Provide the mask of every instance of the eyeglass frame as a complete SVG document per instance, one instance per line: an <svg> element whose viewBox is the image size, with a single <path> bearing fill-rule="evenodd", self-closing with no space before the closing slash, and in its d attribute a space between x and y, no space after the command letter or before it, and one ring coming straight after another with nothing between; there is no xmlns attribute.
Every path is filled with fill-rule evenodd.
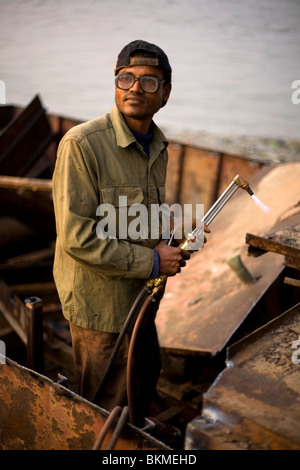
<svg viewBox="0 0 300 470"><path fill-rule="evenodd" d="M165 81L167 80L163 79L162 80L155 76L151 75L145 75L141 77L135 77L132 73L128 72L123 72L125 73L118 74L115 79L115 85L120 89L124 91L126 91L133 87L136 81L138 81L140 85L140 86L145 93L149 93L152 94L157 92L160 88L162 83L167 82ZM149 78L149 77L155 80L157 84L157 88L153 91L146 91L143 87L140 81L144 78ZM134 80L132 84L129 88L122 88L118 85L118 81L120 77L126 75L131 76Z"/></svg>

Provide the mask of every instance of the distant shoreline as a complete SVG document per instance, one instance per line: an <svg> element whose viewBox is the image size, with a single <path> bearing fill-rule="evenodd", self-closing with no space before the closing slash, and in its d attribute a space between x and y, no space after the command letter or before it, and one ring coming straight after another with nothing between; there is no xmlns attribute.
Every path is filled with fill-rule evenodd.
<svg viewBox="0 0 300 470"><path fill-rule="evenodd" d="M254 136L241 136L220 134L194 133L186 131L181 133L174 134L166 132L167 138L173 141L218 152L222 152L250 159L254 161L257 160L265 162L284 163L294 161L300 161L300 141L292 138L281 138Z"/></svg>

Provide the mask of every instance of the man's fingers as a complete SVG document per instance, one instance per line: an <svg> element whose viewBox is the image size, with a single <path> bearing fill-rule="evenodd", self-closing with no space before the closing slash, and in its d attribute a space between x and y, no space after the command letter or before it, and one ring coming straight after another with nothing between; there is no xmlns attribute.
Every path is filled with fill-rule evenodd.
<svg viewBox="0 0 300 470"><path fill-rule="evenodd" d="M188 260L190 259L191 255L189 251L185 250L181 250L181 255L183 259Z"/></svg>

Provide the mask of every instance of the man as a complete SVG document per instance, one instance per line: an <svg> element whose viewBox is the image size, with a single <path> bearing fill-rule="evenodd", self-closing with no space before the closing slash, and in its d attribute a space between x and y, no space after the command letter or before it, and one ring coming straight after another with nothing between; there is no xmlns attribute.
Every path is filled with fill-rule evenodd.
<svg viewBox="0 0 300 470"><path fill-rule="evenodd" d="M80 394L89 400L93 399L107 366L117 339L132 305L141 288L150 277L161 275L173 276L180 271L190 257L190 253L175 246L168 245L165 240L147 238L139 239L122 238L117 235L125 228L117 225L115 238L97 236L99 217L95 215L100 204L109 204L115 208L117 224L125 201L126 209L134 204L143 204L150 211L152 204L162 204L164 200L167 160L167 140L153 121L153 117L168 101L171 90L171 68L167 56L158 46L137 39L125 46L119 55L115 68L115 105L109 114L72 128L64 137L59 146L56 165L53 177L53 192L57 231L57 239L54 266L54 276L61 302L64 316L69 320L76 368L80 375ZM143 427L160 372L160 356L154 320L156 305L150 320L141 330L137 346L138 353L135 360L136 374L135 388L138 420L138 426ZM124 406L126 402L126 362L132 327L126 334L110 373L109 379L99 404L110 411L117 405Z"/></svg>

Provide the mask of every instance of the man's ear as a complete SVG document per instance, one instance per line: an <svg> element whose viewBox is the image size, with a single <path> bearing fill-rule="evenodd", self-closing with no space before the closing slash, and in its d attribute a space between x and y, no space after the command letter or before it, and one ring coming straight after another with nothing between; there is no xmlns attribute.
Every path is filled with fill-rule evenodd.
<svg viewBox="0 0 300 470"><path fill-rule="evenodd" d="M166 83L168 84L164 85L163 94L163 100L162 107L165 106L169 98L171 92L172 86L172 84L170 83Z"/></svg>

